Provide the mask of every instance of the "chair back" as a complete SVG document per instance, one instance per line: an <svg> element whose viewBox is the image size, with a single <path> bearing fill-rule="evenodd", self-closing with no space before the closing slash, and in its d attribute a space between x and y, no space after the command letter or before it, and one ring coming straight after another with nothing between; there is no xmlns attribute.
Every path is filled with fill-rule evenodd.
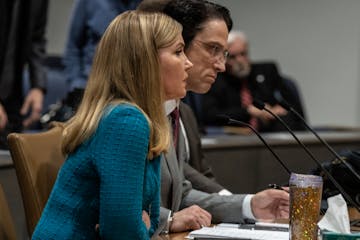
<svg viewBox="0 0 360 240"><path fill-rule="evenodd" d="M16 234L13 220L11 216L9 206L6 200L5 194L1 185L0 183L0 239L5 240L16 240Z"/></svg>
<svg viewBox="0 0 360 240"><path fill-rule="evenodd" d="M12 133L8 135L9 148L16 172L17 177L22 196L23 203L25 211L28 233L31 236L44 208L57 176L58 170L63 163L65 158L61 150L62 132L63 129L61 125L58 125L45 132L33 133Z"/></svg>

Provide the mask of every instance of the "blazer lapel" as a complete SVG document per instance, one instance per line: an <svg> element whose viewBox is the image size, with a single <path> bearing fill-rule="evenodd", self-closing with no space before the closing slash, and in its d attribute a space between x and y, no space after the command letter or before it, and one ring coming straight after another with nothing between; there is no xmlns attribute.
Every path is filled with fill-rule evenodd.
<svg viewBox="0 0 360 240"><path fill-rule="evenodd" d="M183 171L183 167L185 161L186 162L187 155L186 151L186 147L185 138L181 129L180 127L178 136L177 157L179 165L181 171Z"/></svg>
<svg viewBox="0 0 360 240"><path fill-rule="evenodd" d="M182 171L182 166L179 165L177 158L175 149L172 140L170 146L167 153L163 157L164 161L162 163L162 199L168 206L171 202L171 211L178 211L181 202L182 192L183 175Z"/></svg>

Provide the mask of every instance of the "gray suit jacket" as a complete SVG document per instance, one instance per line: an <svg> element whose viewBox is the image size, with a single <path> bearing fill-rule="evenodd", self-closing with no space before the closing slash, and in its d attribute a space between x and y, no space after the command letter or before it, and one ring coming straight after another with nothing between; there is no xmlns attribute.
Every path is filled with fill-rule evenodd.
<svg viewBox="0 0 360 240"><path fill-rule="evenodd" d="M208 211L211 213L213 223L224 222L243 222L242 205L245 195L221 196L215 193L211 194L193 189L192 184L184 177L184 167L186 156L184 137L180 131L178 143L178 158L173 143L167 153L162 157L161 168L161 200L160 223L155 235L164 231L166 227L168 218L170 211L175 212L195 204Z"/></svg>

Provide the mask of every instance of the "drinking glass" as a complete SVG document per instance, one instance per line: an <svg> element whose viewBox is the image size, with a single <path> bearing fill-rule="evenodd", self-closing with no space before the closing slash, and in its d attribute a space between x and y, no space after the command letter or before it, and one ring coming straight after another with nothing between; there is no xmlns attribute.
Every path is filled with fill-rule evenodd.
<svg viewBox="0 0 360 240"><path fill-rule="evenodd" d="M298 174L292 173L290 177L289 185L290 187L290 240L316 240L318 235L317 223L319 219L321 198L322 196L322 188L323 184L322 177L313 175Z"/></svg>

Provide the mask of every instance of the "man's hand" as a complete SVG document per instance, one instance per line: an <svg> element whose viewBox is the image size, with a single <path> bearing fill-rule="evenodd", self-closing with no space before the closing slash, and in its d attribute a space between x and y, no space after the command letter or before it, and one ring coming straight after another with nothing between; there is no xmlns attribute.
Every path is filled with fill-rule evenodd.
<svg viewBox="0 0 360 240"><path fill-rule="evenodd" d="M0 130L4 129L8 121L7 113L6 112L2 105L0 103Z"/></svg>
<svg viewBox="0 0 360 240"><path fill-rule="evenodd" d="M20 112L22 115L26 115L29 111L31 108L31 113L29 117L23 121L23 126L26 127L30 126L33 123L40 119L43 105L43 98L44 98L42 90L37 88L32 88L34 89L31 89L26 97Z"/></svg>
<svg viewBox="0 0 360 240"><path fill-rule="evenodd" d="M183 232L183 231L199 229L204 226L210 226L211 222L211 214L209 213L205 210L196 205L193 205L180 211L174 213L173 218L173 220L170 226L170 232Z"/></svg>
<svg viewBox="0 0 360 240"><path fill-rule="evenodd" d="M270 110L275 114L279 116L282 116L287 114L287 110L285 109L281 106L277 104L273 106L267 106L269 110Z"/></svg>
<svg viewBox="0 0 360 240"><path fill-rule="evenodd" d="M268 123L269 121L274 119L274 117L269 113L263 110L261 110L257 108L253 105L249 105L249 107L247 109L248 113L253 117L255 117L260 120L264 123ZM265 104L265 106L267 109L269 105Z"/></svg>
<svg viewBox="0 0 360 240"><path fill-rule="evenodd" d="M289 218L289 193L284 190L269 189L259 192L252 197L251 204L252 211L256 219L261 219L268 220L272 219Z"/></svg>
<svg viewBox="0 0 360 240"><path fill-rule="evenodd" d="M250 105L247 109L247 110L250 115L259 119L265 124L274 119L274 118L271 114L264 110L261 110L257 108L253 105ZM276 105L272 106L267 103L265 103L265 107L275 114L281 116L282 116L287 114L287 110L280 106L281 105Z"/></svg>

